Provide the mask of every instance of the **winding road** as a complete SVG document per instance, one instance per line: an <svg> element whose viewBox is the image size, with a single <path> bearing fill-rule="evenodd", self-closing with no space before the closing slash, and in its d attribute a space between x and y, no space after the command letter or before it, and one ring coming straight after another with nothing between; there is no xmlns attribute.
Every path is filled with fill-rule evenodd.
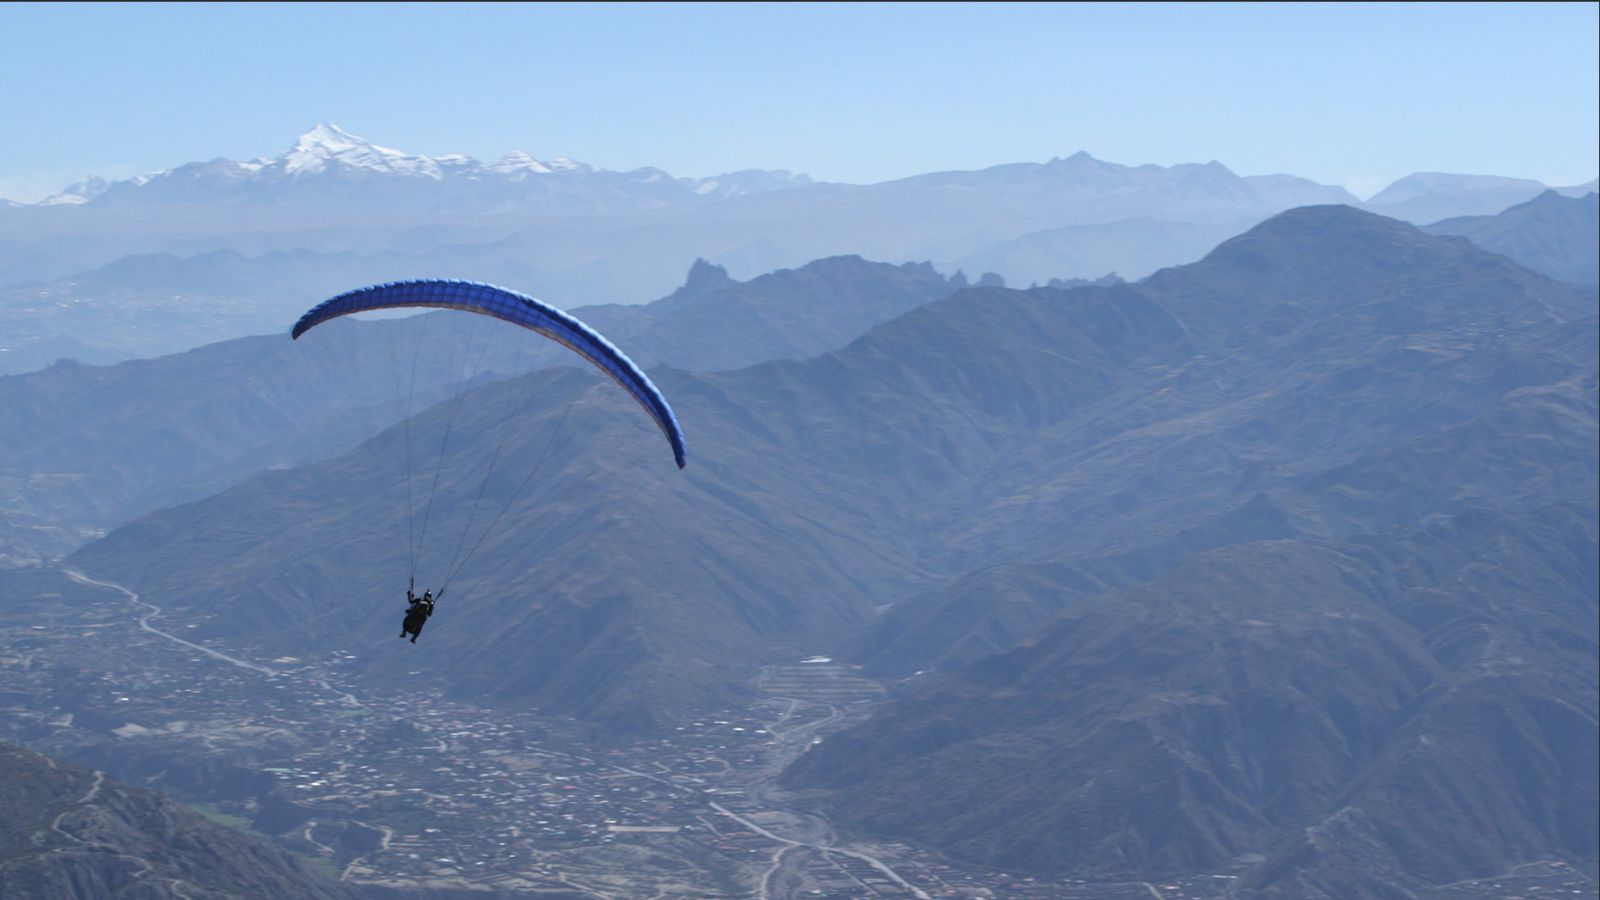
<svg viewBox="0 0 1600 900"><path fill-rule="evenodd" d="M771 894L771 879L782 867L784 856L795 848L805 848L828 854L837 854L857 859L880 872L888 879L921 900L930 900L929 895L904 879L889 864L864 852L832 846L828 843L793 839L777 834L704 795L701 791L628 767L612 765L617 770L656 782L677 791L702 797L715 812L736 822L748 830L780 845L760 882L759 897L763 900L776 900ZM177 636L153 626L151 622L163 614L163 610L120 584L93 578L77 570L62 568L62 573L76 583L117 591L146 612L136 621L140 629L226 664L274 678L284 674L273 668L238 658ZM840 710L830 704L827 717L789 728L782 727L805 701L782 697L788 704L767 730L786 751L809 745L809 736L840 717ZM347 705L362 706L355 696L319 679L318 686L338 696ZM94 799L104 776L97 772L95 782L79 805ZM79 843L84 842L57 827L65 811L51 827ZM388 827L378 826L383 832L383 844L387 845L393 833ZM566 881L562 882L591 894L598 892ZM178 884L173 884L174 891L181 892Z"/></svg>
<svg viewBox="0 0 1600 900"><path fill-rule="evenodd" d="M123 594L132 602L149 610L138 621L138 626L145 631L202 653L210 657L237 667L254 671L273 678L279 674L276 670L234 657L181 638L156 628L148 623L162 614L161 608L145 601L136 593L118 584L94 579L74 569L61 569L66 576L77 583L114 590Z"/></svg>

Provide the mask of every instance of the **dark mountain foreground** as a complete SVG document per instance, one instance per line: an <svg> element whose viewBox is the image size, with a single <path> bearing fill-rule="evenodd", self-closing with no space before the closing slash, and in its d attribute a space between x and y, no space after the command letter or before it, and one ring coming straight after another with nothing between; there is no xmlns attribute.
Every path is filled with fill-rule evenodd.
<svg viewBox="0 0 1600 900"><path fill-rule="evenodd" d="M0 745L0 897L63 900L97 900L112 897L183 900L209 898L352 898L362 896L317 869L235 829L219 825L188 808L149 791L128 787L101 774L9 745Z"/></svg>

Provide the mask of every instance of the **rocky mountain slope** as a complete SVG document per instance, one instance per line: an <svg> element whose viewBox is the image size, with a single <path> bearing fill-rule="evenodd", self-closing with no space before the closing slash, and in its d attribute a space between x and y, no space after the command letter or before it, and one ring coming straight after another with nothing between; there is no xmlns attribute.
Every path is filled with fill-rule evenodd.
<svg viewBox="0 0 1600 900"><path fill-rule="evenodd" d="M241 832L212 822L192 810L149 791L125 786L106 776L9 745L0 745L0 876L0 896L78 900L119 897L221 900L240 897L351 900L361 895L313 867Z"/></svg>

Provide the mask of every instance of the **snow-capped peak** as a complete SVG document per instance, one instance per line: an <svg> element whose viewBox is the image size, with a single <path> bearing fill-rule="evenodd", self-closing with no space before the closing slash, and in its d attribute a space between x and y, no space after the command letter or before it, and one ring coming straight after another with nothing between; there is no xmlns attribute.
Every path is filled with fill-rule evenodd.
<svg viewBox="0 0 1600 900"><path fill-rule="evenodd" d="M321 208L333 201L328 186L340 185L342 202L380 197L393 183L410 182L399 195L432 211L443 209L511 208L523 204L542 209L605 209L632 204L645 209L694 197L711 200L809 183L809 179L784 172L734 172L707 179L675 179L658 169L640 168L623 174L561 156L544 162L523 151L512 151L487 165L459 152L427 156L378 145L324 120L297 137L292 147L280 155L240 162L221 158L109 183L102 179L85 179L37 205L184 204L255 202ZM605 183L591 190L583 184L596 176ZM506 186L514 191L484 191L485 184ZM557 184L578 186L573 190L545 191ZM417 182L431 182L438 187L419 190ZM624 193L618 196L613 181L623 183Z"/></svg>
<svg viewBox="0 0 1600 900"><path fill-rule="evenodd" d="M85 203L102 193L109 187L109 183L106 179L96 176L87 176L86 178L68 187L62 191L39 202L42 206L65 205L76 205Z"/></svg>
<svg viewBox="0 0 1600 900"><path fill-rule="evenodd" d="M392 174L419 176L437 179L439 174L437 162L427 157L408 154L402 151L377 145L349 133L330 122L320 122L299 137L293 149L280 158L285 173L291 175L319 173L335 166L376 171Z"/></svg>
<svg viewBox="0 0 1600 900"><path fill-rule="evenodd" d="M550 169L559 172L597 172L604 171L598 166L580 162L564 157L556 157L547 164Z"/></svg>
<svg viewBox="0 0 1600 900"><path fill-rule="evenodd" d="M484 167L488 171L501 174L521 172L529 172L537 174L547 174L551 172L551 168L520 149L506 153L497 161Z"/></svg>
<svg viewBox="0 0 1600 900"><path fill-rule="evenodd" d="M347 132L330 122L319 122L310 129L298 137L295 149L300 152L328 155L359 147L371 146L369 142Z"/></svg>

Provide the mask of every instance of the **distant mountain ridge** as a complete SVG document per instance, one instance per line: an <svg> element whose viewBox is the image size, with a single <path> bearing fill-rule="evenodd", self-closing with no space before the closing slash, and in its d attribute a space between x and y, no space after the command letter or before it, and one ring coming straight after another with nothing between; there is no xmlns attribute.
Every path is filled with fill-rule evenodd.
<svg viewBox="0 0 1600 900"><path fill-rule="evenodd" d="M0 380L0 559L10 564L54 556L74 548L89 535L160 506L198 499L269 465L310 461L351 445L403 417L406 410L383 385L349 375L378 370L389 342L459 346L482 334L472 375L505 378L552 365L582 365L570 352L514 327L473 330L483 320L454 314L392 321L333 323L318 335L316 346L288 340L287 324L314 301L281 312L273 335L222 342L179 354L103 367L68 363ZM769 360L806 357L842 347L875 325L961 287L924 264L894 266L841 256L739 282L719 267L700 261L673 295L648 305L587 307L572 311L644 365L663 363L705 371L742 367ZM429 354L419 360L413 410L419 411L463 388L451 354ZM189 266L207 278L206 261L140 257L123 265ZM346 379L340 391L327 390L339 375Z"/></svg>
<svg viewBox="0 0 1600 900"><path fill-rule="evenodd" d="M1454 217L1496 214L1512 206L1526 202L1546 191L1553 191L1564 196L1578 197L1595 190L1595 181L1571 187L1549 187L1535 180L1481 175L1468 175L1432 172L1419 172L1399 179L1363 203L1362 208L1384 215L1423 225Z"/></svg>
<svg viewBox="0 0 1600 900"><path fill-rule="evenodd" d="M1097 160L1084 151L1038 163L1009 163L977 170L936 172L865 185L815 183L808 176L783 170L745 170L698 178L674 177L652 166L621 173L563 157L541 160L516 149L489 163L460 154L420 155L382 146L320 121L279 156L243 161L216 159L115 181L92 175L35 204L7 203L10 208L162 204L282 205L308 209L378 200L374 190L388 184L388 207L436 215L451 211L484 214L526 207L542 214L619 213L807 188L819 194L860 191L881 195L949 189L1041 192L1056 204L1158 191L1187 198L1187 206L1206 195L1217 209L1284 209L1296 206L1358 202L1344 189L1285 174L1238 177L1219 162L1129 166ZM1468 214L1493 214L1551 188L1530 179L1420 171L1397 180L1360 205L1375 212L1419 223ZM1224 220L1173 215L1179 210L1123 209L1108 218L1080 215L1062 224L1085 224L1144 215L1191 223ZM1575 197L1595 188L1593 181L1553 190Z"/></svg>
<svg viewBox="0 0 1600 900"><path fill-rule="evenodd" d="M1569 283L1592 285L1600 283L1600 196L1593 192L1573 198L1551 190L1492 216L1472 216L1447 219L1425 227L1429 233L1462 235L1487 250L1507 256L1522 265Z"/></svg>
<svg viewBox="0 0 1600 900"><path fill-rule="evenodd" d="M993 529L999 511L1028 522L1024 561L997 562L891 610L841 651L877 672L913 677L914 689L875 718L816 747L788 773L790 787L814 791L846 826L925 845L1003 869L1142 879L1232 868L1245 897L1324 898L1403 896L1426 885L1493 876L1518 863L1556 855L1594 874L1597 782L1593 769L1596 644L1595 295L1518 271L1500 258L1345 208L1291 211L1221 246L1198 265L1166 271L1136 287L1182 322L1194 359L1089 419L1105 430L1065 433L1011 462L1025 473L1058 459L1055 478L993 492L1010 501L987 509L967 498L972 533Z"/></svg>
<svg viewBox="0 0 1600 900"><path fill-rule="evenodd" d="M317 207L363 199L364 182L373 181L403 191L395 199L429 203L437 211L454 208L489 210L521 202L538 202L547 212L574 206L626 209L735 196L756 191L781 190L811 183L807 176L777 171L745 171L704 178L674 178L659 169L647 168L621 173L562 157L541 161L518 150L487 164L457 153L433 157L382 147L323 121L299 137L292 148L279 156L242 162L219 159L112 182L93 176L41 201L40 206L199 203L267 203Z"/></svg>
<svg viewBox="0 0 1600 900"><path fill-rule="evenodd" d="M1009 163L971 171L935 172L866 185L817 182L783 171L732 172L707 178L677 178L652 167L625 173L514 152L490 163L453 155L429 157L383 147L322 123L278 157L260 160L193 162L150 176L113 182L88 178L46 204L0 205L0 326L31 346L24 363L80 354L105 363L140 325L131 318L102 324L95 314L107 299L70 285L82 275L132 255L196 259L222 250L244 261L208 263L237 277L275 269L278 276L244 293L205 299L227 300L208 325L177 319L167 331L185 347L251 333L262 292L332 276L448 275L506 282L565 306L647 302L670 292L692 260L703 257L741 279L831 256L854 255L894 262L929 260L942 272L993 270L1015 285L1118 274L1133 281L1165 267L1193 262L1218 242L1290 207L1328 203L1359 204L1346 190L1289 175L1237 175L1220 163L1122 166L1079 152L1038 163ZM1538 193L1521 182L1461 176L1418 176L1368 209L1418 222L1500 210ZM183 283L145 279L142 300L159 309L183 293ZM55 295L72 292L76 316L63 326ZM52 321L48 330L29 317L43 310Z"/></svg>

